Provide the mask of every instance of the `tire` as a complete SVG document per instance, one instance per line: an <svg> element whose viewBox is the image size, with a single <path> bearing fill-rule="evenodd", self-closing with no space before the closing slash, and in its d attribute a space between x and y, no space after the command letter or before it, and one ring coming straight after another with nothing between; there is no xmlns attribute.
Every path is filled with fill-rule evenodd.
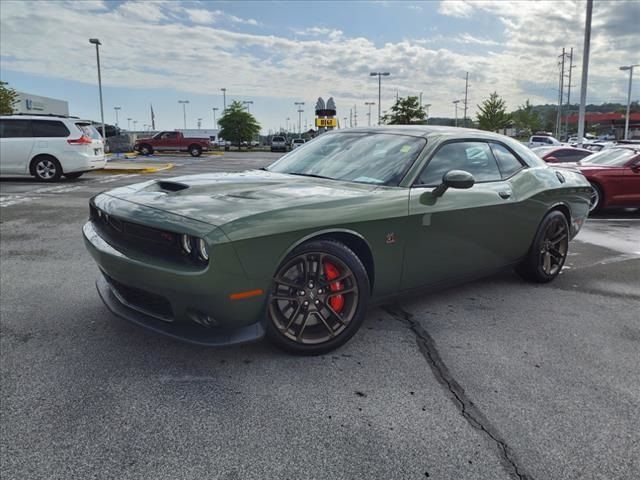
<svg viewBox="0 0 640 480"><path fill-rule="evenodd" d="M358 330L363 323L370 294L370 283L365 267L357 255L344 244L331 240L319 240L306 243L294 249L285 259L275 273L267 305L267 337L278 347L290 353L301 355L320 355L336 349L348 341Z"/></svg>
<svg viewBox="0 0 640 480"><path fill-rule="evenodd" d="M149 145L148 144L144 144L139 147L139 153L142 155L152 155L154 152L153 148Z"/></svg>
<svg viewBox="0 0 640 480"><path fill-rule="evenodd" d="M189 147L189 153L194 157L199 157L202 153L202 149L200 146L196 145L193 145Z"/></svg>
<svg viewBox="0 0 640 480"><path fill-rule="evenodd" d="M594 183L591 183L592 191L590 201L589 210L589 214L599 212L602 208L604 200L602 188L598 185Z"/></svg>
<svg viewBox="0 0 640 480"><path fill-rule="evenodd" d="M516 272L524 279L538 283L548 283L558 276L566 260L568 251L569 233L569 225L564 214L557 209L548 213L542 220L529 251L522 263L516 268Z"/></svg>
<svg viewBox="0 0 640 480"><path fill-rule="evenodd" d="M59 180L62 174L62 169L60 164L56 158L48 155L42 155L33 159L30 166L30 172L38 181L47 182L55 182Z"/></svg>
<svg viewBox="0 0 640 480"><path fill-rule="evenodd" d="M81 177L85 172L73 172L71 173L65 173L64 176L69 179L77 179Z"/></svg>

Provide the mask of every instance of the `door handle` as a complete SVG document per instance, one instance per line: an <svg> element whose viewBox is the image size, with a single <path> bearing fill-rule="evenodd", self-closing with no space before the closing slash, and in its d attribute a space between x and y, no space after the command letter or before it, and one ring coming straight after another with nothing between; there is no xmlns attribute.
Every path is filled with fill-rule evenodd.
<svg viewBox="0 0 640 480"><path fill-rule="evenodd" d="M510 190L501 190L503 191L499 191L498 193L501 198L506 199L510 198L512 194L512 191Z"/></svg>

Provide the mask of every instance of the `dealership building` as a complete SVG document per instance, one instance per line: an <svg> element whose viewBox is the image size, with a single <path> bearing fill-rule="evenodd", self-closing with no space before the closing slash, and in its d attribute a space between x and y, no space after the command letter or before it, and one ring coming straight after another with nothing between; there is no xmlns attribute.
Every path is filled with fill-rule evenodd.
<svg viewBox="0 0 640 480"><path fill-rule="evenodd" d="M17 101L14 107L15 113L28 114L46 114L68 116L69 114L69 106L67 101L21 92L17 91Z"/></svg>

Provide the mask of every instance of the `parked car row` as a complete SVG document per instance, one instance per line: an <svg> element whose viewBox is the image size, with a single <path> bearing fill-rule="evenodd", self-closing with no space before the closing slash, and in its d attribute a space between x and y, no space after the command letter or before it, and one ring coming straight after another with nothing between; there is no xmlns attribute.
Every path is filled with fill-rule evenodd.
<svg viewBox="0 0 640 480"><path fill-rule="evenodd" d="M78 178L85 172L103 168L105 164L104 142L99 132L93 127L91 122L72 117L67 117L48 115L11 115L0 117L0 175L30 175L41 181L50 182L59 180L62 176L73 179Z"/></svg>
<svg viewBox="0 0 640 480"><path fill-rule="evenodd" d="M282 135L277 135L272 137L270 145L271 152L279 151L286 152L290 146L291 150L292 150L304 144L306 139L300 138L288 139Z"/></svg>

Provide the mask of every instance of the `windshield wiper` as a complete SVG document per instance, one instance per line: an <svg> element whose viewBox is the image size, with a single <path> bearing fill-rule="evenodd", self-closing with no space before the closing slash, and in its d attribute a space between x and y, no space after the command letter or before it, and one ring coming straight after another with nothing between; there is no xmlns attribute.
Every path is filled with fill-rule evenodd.
<svg viewBox="0 0 640 480"><path fill-rule="evenodd" d="M308 173L288 172L287 173L287 174L292 175L302 176L315 178L326 179L335 180L335 179L330 177L314 174Z"/></svg>

